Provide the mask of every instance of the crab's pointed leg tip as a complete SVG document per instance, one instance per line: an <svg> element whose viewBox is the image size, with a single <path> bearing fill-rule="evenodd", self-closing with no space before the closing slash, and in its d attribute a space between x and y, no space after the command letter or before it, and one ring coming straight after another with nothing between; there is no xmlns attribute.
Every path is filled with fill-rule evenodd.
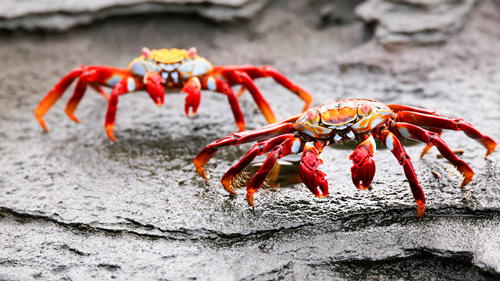
<svg viewBox="0 0 500 281"><path fill-rule="evenodd" d="M425 212L425 204L423 203L417 203L418 206L416 212L417 218L421 219L423 216Z"/></svg>

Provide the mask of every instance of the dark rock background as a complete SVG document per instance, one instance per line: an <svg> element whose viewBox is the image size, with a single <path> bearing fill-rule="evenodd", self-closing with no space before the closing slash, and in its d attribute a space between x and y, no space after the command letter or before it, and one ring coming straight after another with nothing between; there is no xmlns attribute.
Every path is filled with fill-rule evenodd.
<svg viewBox="0 0 500 281"><path fill-rule="evenodd" d="M366 98L434 109L447 116L461 117L496 140L500 140L500 28L500 8L492 1L476 1L455 30L443 25L444 35L438 44L419 41L409 31L407 39L388 44L377 35L378 22L363 22L355 16L359 1L271 1L248 20L236 20L220 23L193 15L170 13L139 13L102 19L55 34L41 27L29 28L4 26L0 34L0 220L0 280L187 280L330 280L494 280L500 278L500 155L497 151L484 160L484 148L460 132L445 132L442 137L452 149L464 149L463 159L475 170L475 179L464 189L458 188L462 176L434 149L423 159L418 158L424 145L405 141L427 199L427 211L423 219L415 218L415 205L402 169L389 151L380 145L375 157L377 172L371 190L359 191L352 185L348 158L355 144L327 148L322 155L331 193L326 199L314 198L302 183L285 188L261 190L256 194L256 208L247 207L242 189L236 199L227 195L218 182L223 173L242 156L251 145L224 149L206 166L211 177L208 185L197 176L192 161L197 152L209 142L234 132L236 127L225 97L204 91L198 115L194 119L185 117L183 94L168 95L164 106L158 109L145 93L133 93L120 99L115 132L118 142L112 145L103 129L106 101L89 90L76 112L83 124L74 124L63 112L71 90L45 115L50 132L44 134L33 114L33 109L58 80L76 65L108 65L124 67L146 46L150 48L188 48L195 45L200 54L215 64L270 64L312 93L315 105L343 98ZM304 103L272 81L263 79L256 82L280 119L299 113ZM259 128L266 123L248 94L240 98L248 129ZM448 1L422 1L430 5Z"/></svg>

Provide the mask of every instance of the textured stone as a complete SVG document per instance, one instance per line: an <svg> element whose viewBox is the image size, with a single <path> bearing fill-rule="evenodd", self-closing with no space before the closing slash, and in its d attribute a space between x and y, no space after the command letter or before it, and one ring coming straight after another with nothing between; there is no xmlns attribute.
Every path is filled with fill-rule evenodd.
<svg viewBox="0 0 500 281"><path fill-rule="evenodd" d="M143 14L172 13L195 14L216 21L228 21L238 18L248 19L263 8L267 0L211 0L207 1L197 0L159 0L155 1L129 0L93 0L89 1L67 0L24 0L21 5L17 0L5 0L0 7L0 29L17 29L63 31L80 24L88 24L94 21L114 16L121 16Z"/></svg>
<svg viewBox="0 0 500 281"><path fill-rule="evenodd" d="M376 24L375 36L383 45L402 44L417 44L442 43L446 41L449 35L460 29L473 9L476 0L395 0L369 0L357 7L355 12L364 22Z"/></svg>

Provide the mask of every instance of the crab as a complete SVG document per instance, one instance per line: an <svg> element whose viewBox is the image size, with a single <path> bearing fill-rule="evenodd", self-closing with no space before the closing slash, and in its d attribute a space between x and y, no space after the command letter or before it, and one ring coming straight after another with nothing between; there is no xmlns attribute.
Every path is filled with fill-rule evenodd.
<svg viewBox="0 0 500 281"><path fill-rule="evenodd" d="M262 185L266 177L275 164L277 160L287 155L302 153L299 171L301 179L309 190L316 196L322 198L328 196L328 184L325 173L317 168L323 162L319 157L324 147L332 144L355 140L360 142L349 157L353 164L351 171L352 180L357 189L366 189L371 185L376 169L373 157L376 150L375 140L380 140L392 153L403 168L417 206L417 217L422 217L425 211L425 198L423 190L418 181L410 158L398 139L399 138L416 140L427 144L422 153L421 158L435 145L443 156L452 163L464 177L460 186L464 188L473 178L474 173L470 166L456 156L440 136L443 129L462 131L469 137L476 140L486 148L486 157L496 149L496 142L481 133L463 119L444 117L436 112L420 108L394 104L386 105L378 101L363 99L347 99L328 103L314 107L301 114L258 129L236 133L211 143L201 150L193 161L198 173L208 182L204 165L221 149L228 146L252 142L256 142L244 157L224 174L221 180L223 186L230 194L236 194L234 183L241 173L257 155L267 154L266 160L248 183L246 197L249 205L254 206L253 195Z"/></svg>
<svg viewBox="0 0 500 281"><path fill-rule="evenodd" d="M68 101L65 111L71 120L80 123L74 113L85 92L88 85L109 100L105 123L105 129L109 138L114 142L116 141L113 132L118 101L120 95L142 90L146 91L158 107L163 105L165 92L175 91L179 90L186 94L185 113L189 116L194 116L197 112L200 102L201 90L210 90L226 95L230 104L239 131L243 131L245 127L245 121L237 99L245 90L249 91L268 123L276 122L275 116L269 105L252 80L263 77L271 77L278 83L295 94L305 102L303 112L309 107L312 101L312 96L302 88L293 83L279 72L269 66L235 65L214 66L205 58L198 56L196 49L167 49L151 50L143 47L141 56L131 61L126 69L106 66L78 66L72 70L58 82L39 104L35 110L35 116L44 130L48 131L43 117L74 80L78 78L73 95ZM241 84L241 90L236 94L232 91L231 85ZM112 88L110 96L103 90L102 86Z"/></svg>

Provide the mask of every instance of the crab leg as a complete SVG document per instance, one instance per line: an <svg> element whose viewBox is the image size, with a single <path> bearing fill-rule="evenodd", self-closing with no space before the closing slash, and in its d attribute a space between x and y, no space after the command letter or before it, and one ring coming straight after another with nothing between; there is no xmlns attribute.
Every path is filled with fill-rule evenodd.
<svg viewBox="0 0 500 281"><path fill-rule="evenodd" d="M35 110L35 116L46 132L48 129L43 118L43 117L48 111L63 94L72 82L79 76L79 80L85 79L86 81L80 82L75 89L75 91L66 108L66 112L71 119L78 122L73 113L82 97L85 91L87 82L92 85L99 84L113 87L117 80L130 76L128 70L118 68L102 66L78 66L72 70L58 82L39 104Z"/></svg>
<svg viewBox="0 0 500 281"><path fill-rule="evenodd" d="M469 123L460 118L451 118L436 116L421 113L402 111L396 114L396 121L406 122L415 125L420 126L460 131L462 130L469 137L476 140L482 144L487 150L485 158L495 150L497 144L489 137L481 133L477 130Z"/></svg>
<svg viewBox="0 0 500 281"><path fill-rule="evenodd" d="M387 105L392 111L396 113L398 112L405 111L417 113L421 113L430 115L435 116L441 116L438 112L420 108L401 105L395 104L389 104L391 105ZM429 142L423 150L420 156L421 158L424 157L433 146L433 144ZM441 135L442 131L442 129L438 128L428 127L427 129L439 135Z"/></svg>
<svg viewBox="0 0 500 281"><path fill-rule="evenodd" d="M257 156L265 153L272 149L277 145L283 143L287 139L295 137L296 136L292 133L281 135L271 139L254 144L253 146L241 160L236 164L229 169L224 175L221 180L222 184L227 191L232 194L237 194L234 190L233 181Z"/></svg>
<svg viewBox="0 0 500 281"><path fill-rule="evenodd" d="M271 77L278 83L295 94L305 102L304 106L303 111L305 111L309 108L313 98L309 93L297 85L292 82L285 76L279 72L275 69L269 66L264 66L260 67L251 67L243 69L249 76L253 79L260 77Z"/></svg>
<svg viewBox="0 0 500 281"><path fill-rule="evenodd" d="M447 159L453 164L464 177L460 187L463 187L466 185L472 180L474 173L470 166L463 161L455 155L447 145L440 137L439 135L425 130L415 125L407 123L397 122L392 125L391 130L397 134L402 137L419 141L426 143L430 143L434 144L443 155Z"/></svg>
<svg viewBox="0 0 500 281"><path fill-rule="evenodd" d="M375 174L376 168L375 164L372 158L375 152L376 148L375 140L371 134L361 143L360 143L354 151L348 158L353 161L353 165L351 169L352 176L352 180L354 184L357 188L362 190L368 188L373 180Z"/></svg>
<svg viewBox="0 0 500 281"><path fill-rule="evenodd" d="M245 126L245 123L242 111L241 111L237 97L234 93L231 87L228 83L223 80L219 78L209 77L208 79L214 78L215 82L215 91L225 94L227 97L233 113L237 127L238 127L240 132L244 130Z"/></svg>
<svg viewBox="0 0 500 281"><path fill-rule="evenodd" d="M57 83L54 87L44 98L38 105L35 111L35 115L40 124L46 132L48 129L43 118L43 117L47 112L53 105L62 95L67 88L73 81L77 77L83 72L85 66L78 66L72 70Z"/></svg>
<svg viewBox="0 0 500 281"><path fill-rule="evenodd" d="M270 124L276 122L276 118L272 110L267 102L264 98L259 90L254 83L251 77L245 72L239 71L235 73L240 77L244 87L250 92L253 98L266 120Z"/></svg>
<svg viewBox="0 0 500 281"><path fill-rule="evenodd" d="M300 115L298 115L266 126L260 129L253 130L236 133L231 134L231 135L213 142L208 145L200 151L193 161L199 174L207 181L208 181L205 170L203 166L222 148L231 145L236 145L249 142L265 140L269 138L274 137L291 132L293 125Z"/></svg>
<svg viewBox="0 0 500 281"><path fill-rule="evenodd" d="M402 165L405 173L405 175L408 180L415 200L417 204L417 217L421 218L425 211L425 197L422 189L418 182L412 163L410 158L403 147L400 142L395 135L388 130L384 128L374 137L381 140L397 159L400 165Z"/></svg>
<svg viewBox="0 0 500 281"><path fill-rule="evenodd" d="M76 109L86 90L88 82L87 77L88 79L88 73L85 72L80 75L78 80L75 86L73 95L68 102L65 111L69 118L76 122L76 123L80 123L79 121L74 114L74 112Z"/></svg>
<svg viewBox="0 0 500 281"><path fill-rule="evenodd" d="M256 191L261 187L270 171L274 166L278 159L290 154L294 153L298 153L302 150L304 143L302 139L297 137L293 134L288 134L279 137L281 141L282 139L281 137L287 138L280 144L274 147L260 168L251 179L247 187L246 200L250 206L254 206L253 200L253 196Z"/></svg>

